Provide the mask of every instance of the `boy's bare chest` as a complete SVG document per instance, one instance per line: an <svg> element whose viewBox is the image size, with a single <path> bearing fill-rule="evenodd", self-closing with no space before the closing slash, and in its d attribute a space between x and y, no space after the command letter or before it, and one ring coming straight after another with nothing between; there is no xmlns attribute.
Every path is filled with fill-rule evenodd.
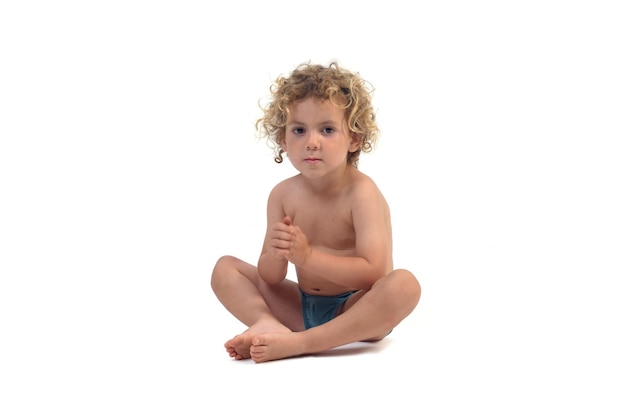
<svg viewBox="0 0 626 417"><path fill-rule="evenodd" d="M344 250L354 248L355 242L355 234L350 205L343 201L326 201L302 200L300 201L293 201L290 207L286 207L287 215L291 216L294 225L299 227L307 237L310 244L314 246L322 246L329 249Z"/></svg>

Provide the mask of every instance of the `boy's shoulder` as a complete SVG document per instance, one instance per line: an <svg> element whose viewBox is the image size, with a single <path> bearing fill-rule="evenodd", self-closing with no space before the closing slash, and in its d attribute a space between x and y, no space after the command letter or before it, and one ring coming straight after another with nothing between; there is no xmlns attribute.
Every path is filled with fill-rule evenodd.
<svg viewBox="0 0 626 417"><path fill-rule="evenodd" d="M273 198L279 197L290 194L296 189L298 188L298 176L300 175L295 175L295 176L284 179L277 183L271 190L270 194L270 198L275 197Z"/></svg>
<svg viewBox="0 0 626 417"><path fill-rule="evenodd" d="M353 184L353 191L355 195L367 198L371 197L373 192L375 194L380 194L380 190L378 186L374 180L369 176L361 172L362 171L357 171L358 173Z"/></svg>
<svg viewBox="0 0 626 417"><path fill-rule="evenodd" d="M277 183L273 188L273 190L282 190L291 188L297 186L301 174L298 174L291 177L286 178Z"/></svg>

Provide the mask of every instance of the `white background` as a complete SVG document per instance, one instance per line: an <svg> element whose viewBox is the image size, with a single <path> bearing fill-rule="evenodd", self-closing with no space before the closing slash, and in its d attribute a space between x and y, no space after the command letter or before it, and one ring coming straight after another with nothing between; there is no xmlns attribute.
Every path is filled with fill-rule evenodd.
<svg viewBox="0 0 626 417"><path fill-rule="evenodd" d="M624 325L626 141L626 16L615 1L335 2L260 1L256 2L130 1L6 1L0 7L0 414L4 416L57 415L65 416L334 415L367 412L426 416L625 415ZM423 299L413 314L379 345L352 345L331 353L258 365L229 360L221 344L243 329L213 297L208 279L217 257L229 253L255 263L263 234L267 193L277 181L295 172L289 163L275 165L270 149L254 135L259 100L266 98L271 81L303 62L327 63L335 59L373 84L382 139L374 152L362 157L361 169L376 180L392 207L396 266L411 269L423 285Z"/></svg>

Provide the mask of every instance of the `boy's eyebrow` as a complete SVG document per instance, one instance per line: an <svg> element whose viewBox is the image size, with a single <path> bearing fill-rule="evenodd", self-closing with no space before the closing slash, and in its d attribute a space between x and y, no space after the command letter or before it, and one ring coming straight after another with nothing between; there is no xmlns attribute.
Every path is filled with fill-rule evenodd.
<svg viewBox="0 0 626 417"><path fill-rule="evenodd" d="M338 122L330 119L329 120L325 120L323 121L318 123L318 125L334 125ZM297 120L290 120L286 123L287 125L294 124L300 125L304 125L306 124Z"/></svg>

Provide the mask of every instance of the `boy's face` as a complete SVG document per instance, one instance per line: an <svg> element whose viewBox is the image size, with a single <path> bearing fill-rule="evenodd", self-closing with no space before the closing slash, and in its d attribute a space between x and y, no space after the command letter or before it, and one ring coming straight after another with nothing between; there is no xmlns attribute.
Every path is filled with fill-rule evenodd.
<svg viewBox="0 0 626 417"><path fill-rule="evenodd" d="M355 152L360 145L358 138L351 136L344 114L344 110L336 107L328 100L323 101L313 98L307 98L291 105L287 120L285 136L281 143L283 150L287 152L291 162L297 170L307 177L320 178L339 169L344 169L347 164L348 152Z"/></svg>

